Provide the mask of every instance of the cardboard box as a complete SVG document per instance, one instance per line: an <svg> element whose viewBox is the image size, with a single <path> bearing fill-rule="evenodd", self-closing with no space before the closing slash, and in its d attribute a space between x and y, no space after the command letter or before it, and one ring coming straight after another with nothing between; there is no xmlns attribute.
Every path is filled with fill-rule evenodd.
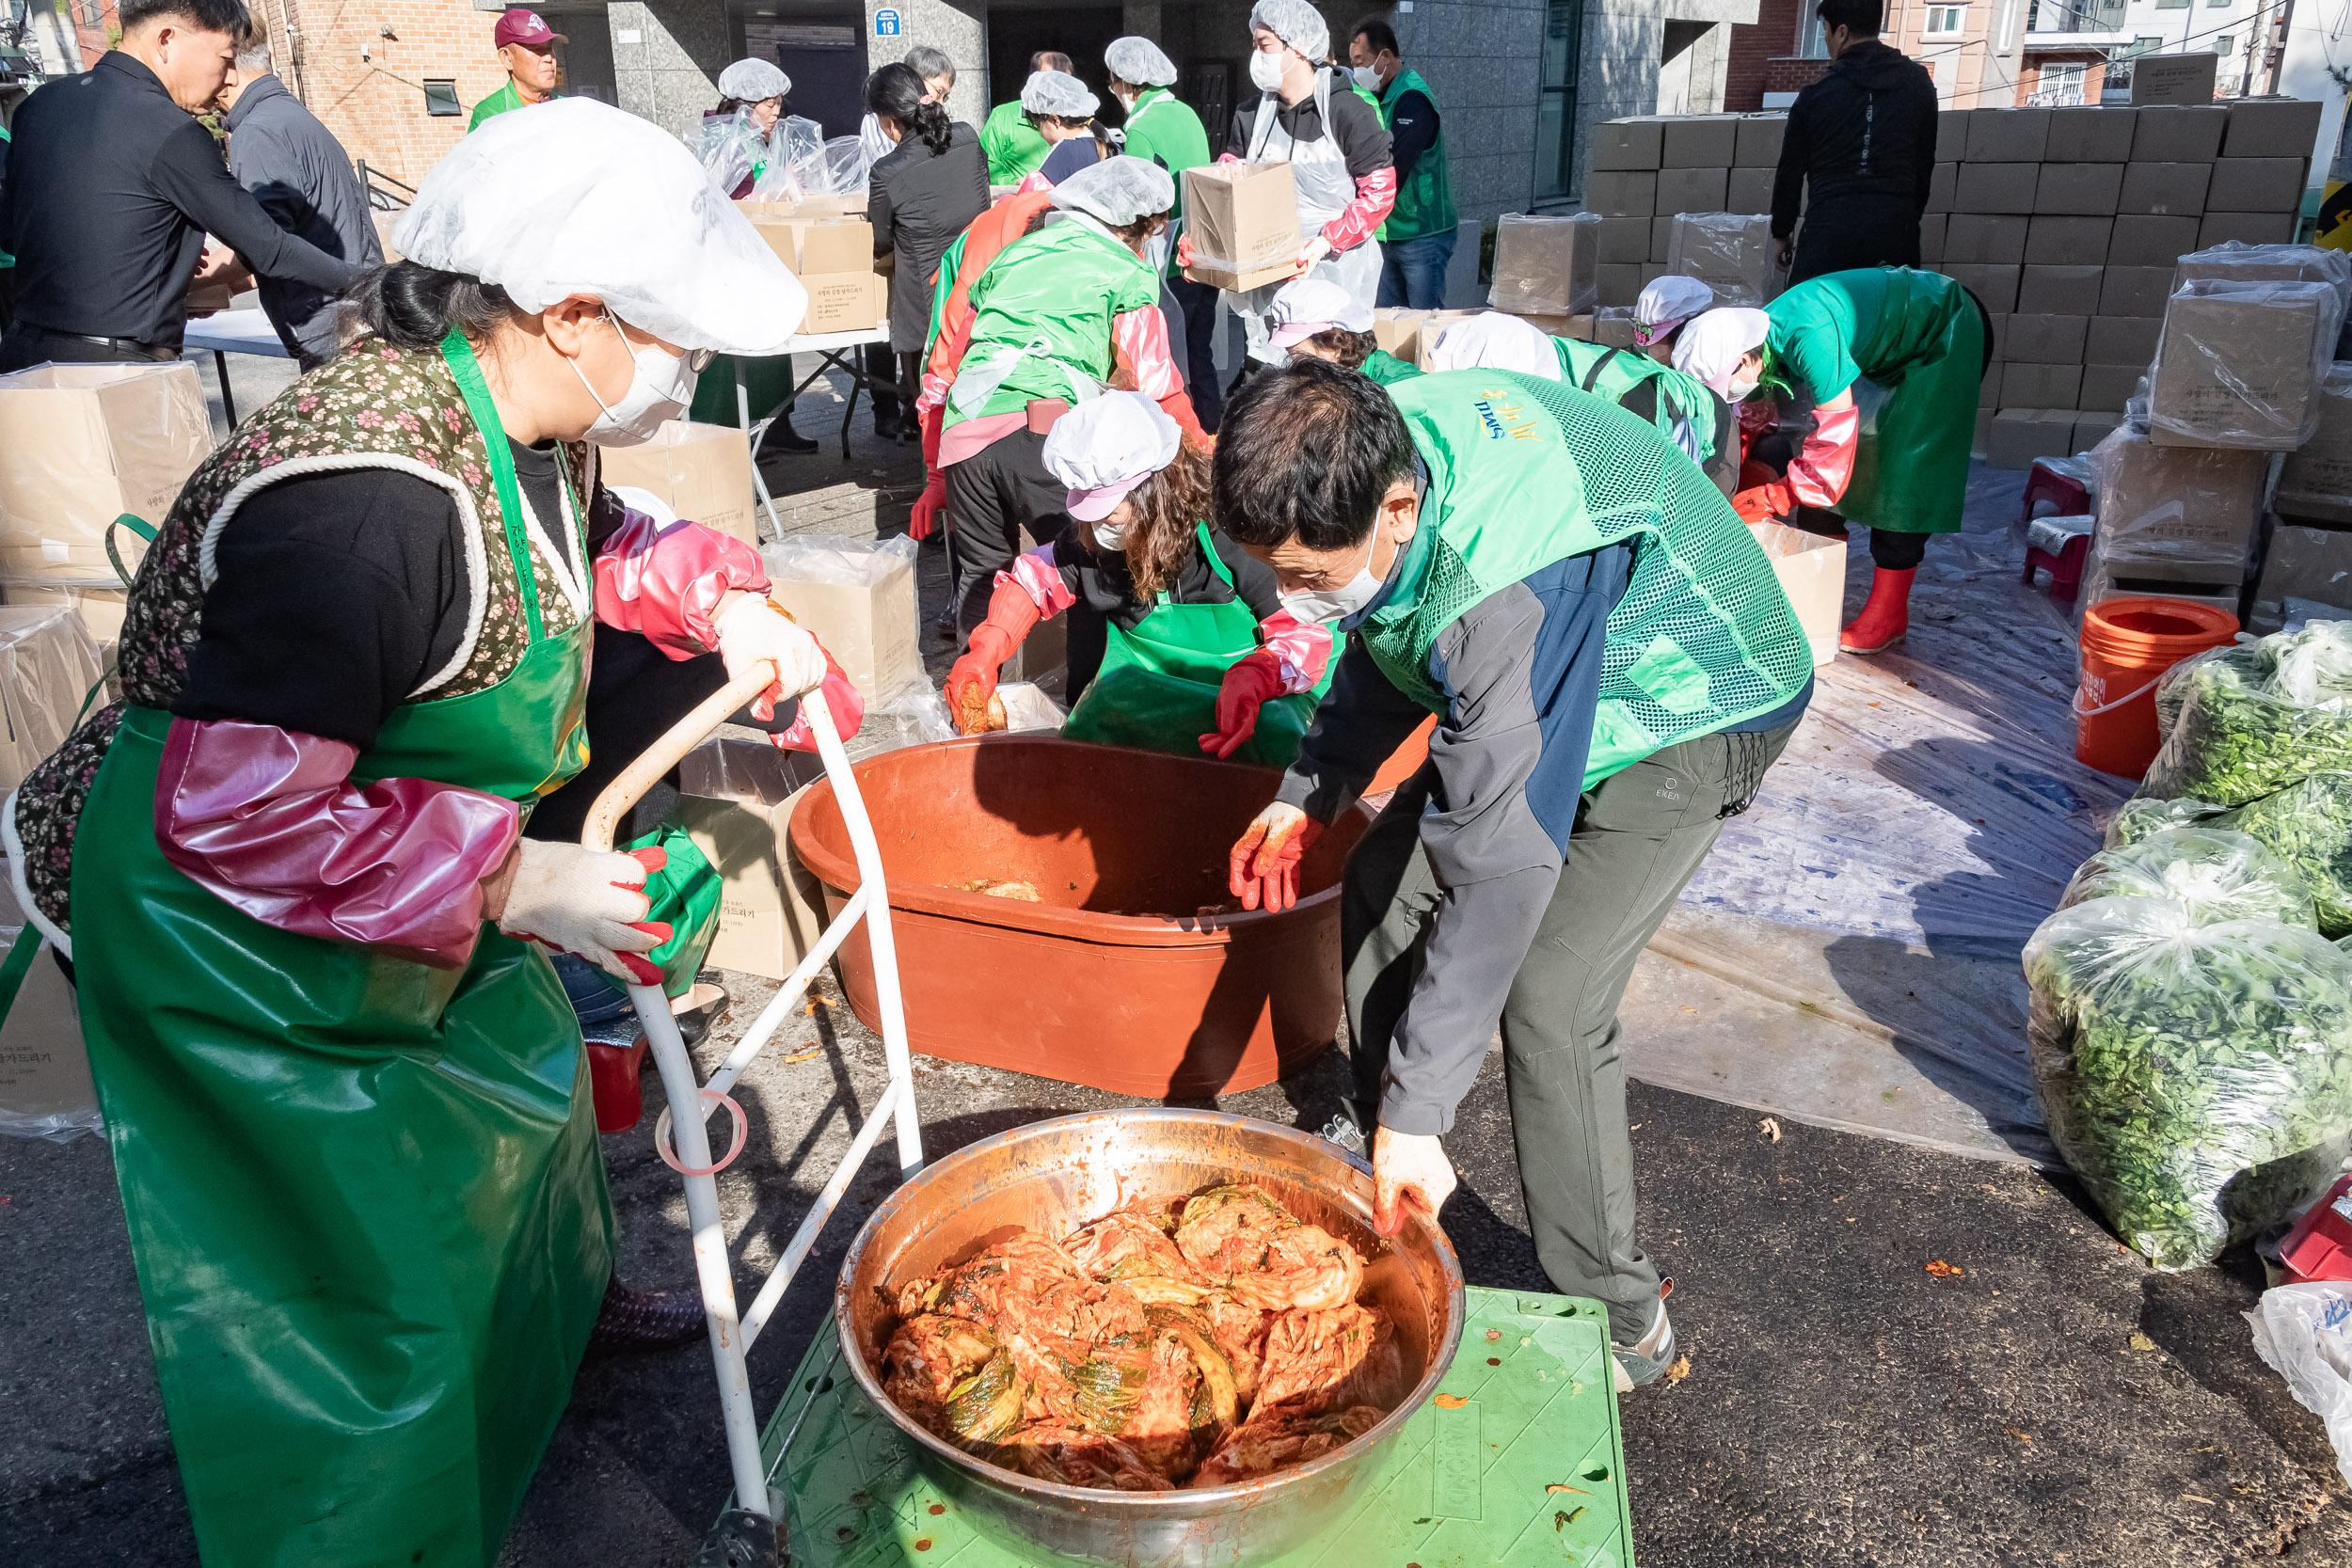
<svg viewBox="0 0 2352 1568"><path fill-rule="evenodd" d="M2317 428L2322 384L2344 317L2343 299L2329 284L2303 281L2245 283L2199 278L2185 284L2169 300L2152 378L2151 434L2156 444L2292 451Z"/></svg>
<svg viewBox="0 0 2352 1568"><path fill-rule="evenodd" d="M1634 347L1634 324L1632 309L1621 307L1604 307L1596 311L1591 319L1593 324L1591 341L1599 347Z"/></svg>
<svg viewBox="0 0 2352 1568"><path fill-rule="evenodd" d="M36 955L0 1027L0 1133L60 1140L102 1127L72 988L51 957ZM0 878L0 955L11 951L16 942L40 940L18 908L7 878Z"/></svg>
<svg viewBox="0 0 2352 1568"><path fill-rule="evenodd" d="M1591 310L1597 302L1601 218L1589 213L1553 217L1505 214L1497 222L1489 301L1493 309L1514 314L1576 314Z"/></svg>
<svg viewBox="0 0 2352 1568"><path fill-rule="evenodd" d="M2267 520L2265 547L2245 629L2263 636L2279 630L2288 622L2308 619L2310 607L2320 607L2352 615L2352 532L2274 517Z"/></svg>
<svg viewBox="0 0 2352 1568"><path fill-rule="evenodd" d="M2113 412L2078 412L2075 419L2073 451L2077 453L2087 451L2107 436L2120 424L2120 414Z"/></svg>
<svg viewBox="0 0 2352 1568"><path fill-rule="evenodd" d="M1676 217L1672 214L1655 216L1649 220L1649 248L1645 260L1663 261L1671 253L1672 237Z"/></svg>
<svg viewBox="0 0 2352 1568"><path fill-rule="evenodd" d="M14 608L67 608L79 612L85 628L98 647L103 666L119 639L127 610L127 593L119 587L109 589L81 587L43 588L23 584L0 583L0 604Z"/></svg>
<svg viewBox="0 0 2352 1568"><path fill-rule="evenodd" d="M1736 162L1739 117L1728 115L1680 116L1664 121L1660 169L1725 169Z"/></svg>
<svg viewBox="0 0 2352 1568"><path fill-rule="evenodd" d="M2223 158L2214 162L2204 212L2290 214L2298 211L2304 195L2307 157L2297 156L2267 158Z"/></svg>
<svg viewBox="0 0 2352 1568"><path fill-rule="evenodd" d="M736 203L773 251L801 282L808 296L808 311L800 330L808 334L872 330L887 314L887 280L876 275L871 225L861 219L808 215L805 203L785 204L743 201Z"/></svg>
<svg viewBox="0 0 2352 1568"><path fill-rule="evenodd" d="M2080 364L2047 364L2011 361L1995 367L2000 382L2000 406L2069 411L2076 409L2082 369Z"/></svg>
<svg viewBox="0 0 2352 1568"><path fill-rule="evenodd" d="M1588 130L1591 172L1655 170L1661 166L1664 121L1655 116L1621 119L1592 125ZM1588 179L1587 199L1590 204L1592 198Z"/></svg>
<svg viewBox="0 0 2352 1568"><path fill-rule="evenodd" d="M1939 270L1960 282L1973 293L1988 313L1997 318L2004 317L2014 309L2023 267L2015 264L1958 263L1947 261Z"/></svg>
<svg viewBox="0 0 2352 1568"><path fill-rule="evenodd" d="M2078 405L2085 409L2122 411L2149 368L2144 364L2112 365L2086 363L2078 397Z"/></svg>
<svg viewBox="0 0 2352 1568"><path fill-rule="evenodd" d="M1422 321L1414 343L1414 365L1426 372L1432 369L1431 356L1446 329L1455 323L1471 318L1485 312L1470 309L1433 310ZM1634 269L1628 267L1615 269L1629 272Z"/></svg>
<svg viewBox="0 0 2352 1568"><path fill-rule="evenodd" d="M1979 404L1979 409L1996 409L2003 404L2004 365L1996 358L1986 366L1984 373L1980 376Z"/></svg>
<svg viewBox="0 0 2352 1568"><path fill-rule="evenodd" d="M2192 106L2169 106L2137 111L2130 161L2138 162L2210 162L2218 155L2229 112L2224 106L2201 103Z"/></svg>
<svg viewBox="0 0 2352 1568"><path fill-rule="evenodd" d="M2009 361L2078 366L2084 362L2084 350L2090 318L2080 315L2037 314L2019 311L2010 318L2010 340L2004 357Z"/></svg>
<svg viewBox="0 0 2352 1568"><path fill-rule="evenodd" d="M2022 269L2016 309L2020 313L2096 316L2106 269L2100 266L2058 266L2030 263Z"/></svg>
<svg viewBox="0 0 2352 1568"><path fill-rule="evenodd" d="M2046 108L1976 108L1968 115L1968 135L1963 162L1985 164L2040 164L2047 155L2053 112Z"/></svg>
<svg viewBox="0 0 2352 1568"><path fill-rule="evenodd" d="M2161 334L2161 317L2123 316L2094 316L2086 336L2085 361L2101 364L2148 364L2153 361Z"/></svg>
<svg viewBox="0 0 2352 1568"><path fill-rule="evenodd" d="M1724 208L1731 212L1770 214L1777 169L1766 167L1734 167L1728 174Z"/></svg>
<svg viewBox="0 0 2352 1568"><path fill-rule="evenodd" d="M1640 262L1650 259L1651 230L1654 221L1634 217L1603 217L1600 229L1598 261L1608 262Z"/></svg>
<svg viewBox="0 0 2352 1568"><path fill-rule="evenodd" d="M1195 261L1185 270L1189 279L1235 293L1257 287L1291 273L1303 241L1298 228L1294 181L1288 163L1260 164L1240 162L1199 166L1183 171L1184 210Z"/></svg>
<svg viewBox="0 0 2352 1568"><path fill-rule="evenodd" d="M2241 576L2256 537L2268 463L2260 452L2166 447L2137 432L2119 431L2090 454L2100 551L2108 563L2131 567L2121 574L2165 570L2234 581Z"/></svg>
<svg viewBox="0 0 2352 1568"><path fill-rule="evenodd" d="M2297 449L2286 454L2274 488L2273 509L2296 517L2323 519L2340 525L2352 525L2352 363L2331 362L2323 379L2318 430Z"/></svg>
<svg viewBox="0 0 2352 1568"><path fill-rule="evenodd" d="M2323 107L2320 103L2280 96L2232 100L2227 105L2228 122L2219 153L2225 157L2309 157L2313 153Z"/></svg>
<svg viewBox="0 0 2352 1568"><path fill-rule="evenodd" d="M2029 218L2022 214L1987 214L1958 213L1947 215L1943 254L1947 262L1976 265L2015 265L2024 261Z"/></svg>
<svg viewBox="0 0 2352 1568"><path fill-rule="evenodd" d="M2116 213L2126 165L2120 163L2084 163L2067 162L2044 164L2036 186L2034 213L2107 216Z"/></svg>
<svg viewBox="0 0 2352 1568"><path fill-rule="evenodd" d="M757 540L752 463L747 435L738 427L674 420L665 422L654 440L637 446L598 448L598 478L608 486L630 486L646 490L678 517L707 525L755 547Z"/></svg>
<svg viewBox="0 0 2352 1568"><path fill-rule="evenodd" d="M1957 182L1958 164L1949 162L1939 162L1932 167L1928 198L1923 213L1947 213L1952 210Z"/></svg>
<svg viewBox="0 0 2352 1568"><path fill-rule="evenodd" d="M1657 212L1658 173L1653 171L1597 171L1588 174L1585 184L1585 211L1611 216L1653 216Z"/></svg>
<svg viewBox="0 0 2352 1568"><path fill-rule="evenodd" d="M1658 214L1723 212L1727 189L1727 166L1709 168L1669 168L1659 171L1655 210Z"/></svg>
<svg viewBox="0 0 2352 1568"><path fill-rule="evenodd" d="M1846 539L1816 534L1774 521L1749 523L1750 531L1768 557L1807 638L1816 668L1830 664L1837 656L1842 616L1848 546Z"/></svg>
<svg viewBox="0 0 2352 1568"><path fill-rule="evenodd" d="M1995 409L1979 408L1976 417L1971 450L1973 456L1982 458L1989 449L1991 425L1996 415Z"/></svg>
<svg viewBox="0 0 2352 1568"><path fill-rule="evenodd" d="M2010 312L1996 312L1987 309L1987 314L1990 330L1989 337L1993 362L2000 362L2004 357L2003 351L2008 340L2010 316Z"/></svg>
<svg viewBox="0 0 2352 1568"><path fill-rule="evenodd" d="M2096 314L2111 316L2160 316L2172 287L2172 269L2160 266L2109 266L2103 269L2100 299Z"/></svg>
<svg viewBox="0 0 2352 1568"><path fill-rule="evenodd" d="M1985 457L1989 467L2006 469L2028 468L2036 457L2070 455L2074 416L2073 408L2056 410L2022 407L2003 408L1993 417L1986 437Z"/></svg>
<svg viewBox="0 0 2352 1568"><path fill-rule="evenodd" d="M2035 196L2042 165L2036 163L1989 163L1964 162L1958 166L1952 210L1964 213L1997 214L2031 214L2035 209Z"/></svg>
<svg viewBox="0 0 2352 1568"><path fill-rule="evenodd" d="M2219 56L2208 51L2183 54L2141 55L2134 60L2130 99L2134 106L2210 104L2214 97Z"/></svg>
<svg viewBox="0 0 2352 1568"><path fill-rule="evenodd" d="M917 604L913 550L895 542L875 546L831 536L795 535L759 552L771 579L771 597L824 645L869 705L880 705L926 679L920 649L922 625Z"/></svg>
<svg viewBox="0 0 2352 1568"><path fill-rule="evenodd" d="M1934 156L1939 164L1954 164L1964 158L1969 133L1969 111L1964 109L1944 109L1938 111L1936 143Z"/></svg>
<svg viewBox="0 0 2352 1568"><path fill-rule="evenodd" d="M2293 243L2298 222L2295 212L2248 213L2210 211L2200 220L2196 248L2202 249L2232 241L2251 245L2284 245Z"/></svg>
<svg viewBox="0 0 2352 1568"><path fill-rule="evenodd" d="M1417 359L1419 325L1434 313L1430 310L1383 306L1375 310L1374 331L1376 346L1393 356L1410 363Z"/></svg>
<svg viewBox="0 0 2352 1568"><path fill-rule="evenodd" d="M127 512L159 528L192 471L212 451L212 430L196 366L184 360L167 363L41 365L0 376L0 580L46 585L120 586L103 549L106 529ZM118 548L135 570L146 546L126 530L118 532Z"/></svg>
<svg viewBox="0 0 2352 1568"><path fill-rule="evenodd" d="M2123 106L2076 106L2051 109L2050 130L2044 157L2095 163L2121 163L2130 160L2138 111Z"/></svg>
<svg viewBox="0 0 2352 1568"><path fill-rule="evenodd" d="M827 924L822 886L792 857L787 826L801 791L823 776L822 764L811 754L781 752L756 740L713 739L696 748L680 765L679 816L689 837L723 878L718 927L705 962L780 980L788 976L821 937Z"/></svg>
<svg viewBox="0 0 2352 1568"><path fill-rule="evenodd" d="M2123 214L2114 219L2106 259L2107 265L2148 266L2170 266L2183 255L2198 248L2199 218L2174 215Z"/></svg>
<svg viewBox="0 0 2352 1568"><path fill-rule="evenodd" d="M1926 267L1938 270L1944 261L1949 214L1923 214L1920 223L1921 262Z"/></svg>
<svg viewBox="0 0 2352 1568"><path fill-rule="evenodd" d="M2107 261L2113 227L2119 220L2106 216L2042 214L2029 221L2025 262L2037 264L2058 265L2102 264Z"/></svg>
<svg viewBox="0 0 2352 1568"><path fill-rule="evenodd" d="M1645 281L1643 276L1647 264L1613 263L1600 265L1597 270L1597 308L1634 306Z"/></svg>
<svg viewBox="0 0 2352 1568"><path fill-rule="evenodd" d="M2173 272L2171 289L2199 278L2245 282L2311 280L2338 284L2352 305L2352 284L2338 283L2349 264L2343 252L2312 245L2280 245L2257 249L2227 245L2218 248L2190 252L2180 257Z"/></svg>
<svg viewBox="0 0 2352 1568"><path fill-rule="evenodd" d="M1780 159L1787 122L1785 113L1747 115L1740 117L1737 124L1734 166L1740 168L1776 168Z"/></svg>
<svg viewBox="0 0 2352 1568"><path fill-rule="evenodd" d="M53 752L74 729L102 674L99 649L76 610L68 605L0 608L0 798L12 791L30 770ZM91 707L104 705L103 695Z"/></svg>
<svg viewBox="0 0 2352 1568"><path fill-rule="evenodd" d="M2210 163L2167 163L2137 162L2126 165L2116 210L2122 214L2198 216L2203 213L2213 166Z"/></svg>
<svg viewBox="0 0 2352 1568"><path fill-rule="evenodd" d="M1666 270L1699 279L1714 290L1717 308L1761 308L1773 292L1777 245L1771 235L1769 216L1717 213L1677 215Z"/></svg>

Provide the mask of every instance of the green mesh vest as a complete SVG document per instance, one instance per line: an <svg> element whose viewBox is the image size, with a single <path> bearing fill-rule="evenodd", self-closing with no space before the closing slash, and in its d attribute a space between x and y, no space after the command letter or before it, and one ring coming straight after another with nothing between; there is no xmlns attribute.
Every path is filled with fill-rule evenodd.
<svg viewBox="0 0 2352 1568"><path fill-rule="evenodd" d="M1585 788L1661 748L1768 712L1788 702L1811 676L1811 650L1769 561L1724 498L1663 436L1635 416L1597 397L1515 372L1473 370L1420 376L1389 387L1431 478L1417 531L1388 595L1359 625L1369 654L1398 689L1440 714L1448 701L1429 674L1429 653L1441 630L1484 598L1551 563L1619 542L1632 541L1636 559L1626 594L1611 616Z"/></svg>
<svg viewBox="0 0 2352 1568"><path fill-rule="evenodd" d="M1556 337L1552 341L1566 383L1616 403L1643 382L1655 383L1658 429L1669 435L1677 420L1688 420L1703 449L1701 462L1712 456L1716 423L1714 396L1703 382L1630 348L1613 348Z"/></svg>
<svg viewBox="0 0 2352 1568"><path fill-rule="evenodd" d="M1091 220L1070 215L1015 242L1000 253L970 291L974 321L943 426L1022 410L1031 399L1089 400L1101 390L1114 369L1111 325L1118 315L1158 303L1159 281L1144 261Z"/></svg>

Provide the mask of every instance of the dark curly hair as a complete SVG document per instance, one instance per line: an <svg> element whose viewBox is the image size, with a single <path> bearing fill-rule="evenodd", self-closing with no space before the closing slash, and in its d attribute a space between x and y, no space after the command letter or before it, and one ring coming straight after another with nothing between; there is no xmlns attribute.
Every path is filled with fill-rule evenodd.
<svg viewBox="0 0 2352 1568"><path fill-rule="evenodd" d="M1338 326L1313 335L1304 341L1333 356L1333 362L1348 370L1359 370L1378 345L1376 336L1371 332L1354 332Z"/></svg>
<svg viewBox="0 0 2352 1568"><path fill-rule="evenodd" d="M1212 491L1210 456L1188 438L1181 442L1175 458L1127 494L1133 516L1125 533L1125 554L1136 599L1147 604L1173 582L1197 545L1197 525L1207 516Z"/></svg>

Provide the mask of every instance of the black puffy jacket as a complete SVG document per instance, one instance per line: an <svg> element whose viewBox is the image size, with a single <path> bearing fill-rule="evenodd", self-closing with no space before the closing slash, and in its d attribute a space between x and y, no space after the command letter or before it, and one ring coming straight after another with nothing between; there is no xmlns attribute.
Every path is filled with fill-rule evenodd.
<svg viewBox="0 0 2352 1568"><path fill-rule="evenodd" d="M1806 182L1810 182L1809 204L1819 217L1831 217L1822 208L1873 208L1899 220L1915 222L1925 207L1936 151L1938 102L1929 71L1879 40L1851 43L1830 64L1825 75L1801 91L1790 109L1773 190L1772 232L1784 240L1794 231Z"/></svg>

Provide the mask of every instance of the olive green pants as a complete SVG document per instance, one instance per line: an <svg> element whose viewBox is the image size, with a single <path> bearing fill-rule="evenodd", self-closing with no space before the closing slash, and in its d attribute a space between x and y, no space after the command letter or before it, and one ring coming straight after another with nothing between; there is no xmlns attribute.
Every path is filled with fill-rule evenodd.
<svg viewBox="0 0 2352 1568"><path fill-rule="evenodd" d="M1501 1018L1508 1102L1529 1226L1539 1261L1558 1291L1606 1304L1616 1340L1630 1344L1650 1325L1661 1275L1636 1241L1634 1183L1617 1007L1641 953L1715 841L1727 808L1743 808L1795 726L1767 732L1707 736L1663 748L1584 793L1556 890L1503 1004ZM1433 763L1401 787L1348 857L1343 891L1343 949L1357 1125L1369 1132L1376 1114L1393 1033L1421 971L1425 931L1442 893L1417 835L1435 779Z"/></svg>

